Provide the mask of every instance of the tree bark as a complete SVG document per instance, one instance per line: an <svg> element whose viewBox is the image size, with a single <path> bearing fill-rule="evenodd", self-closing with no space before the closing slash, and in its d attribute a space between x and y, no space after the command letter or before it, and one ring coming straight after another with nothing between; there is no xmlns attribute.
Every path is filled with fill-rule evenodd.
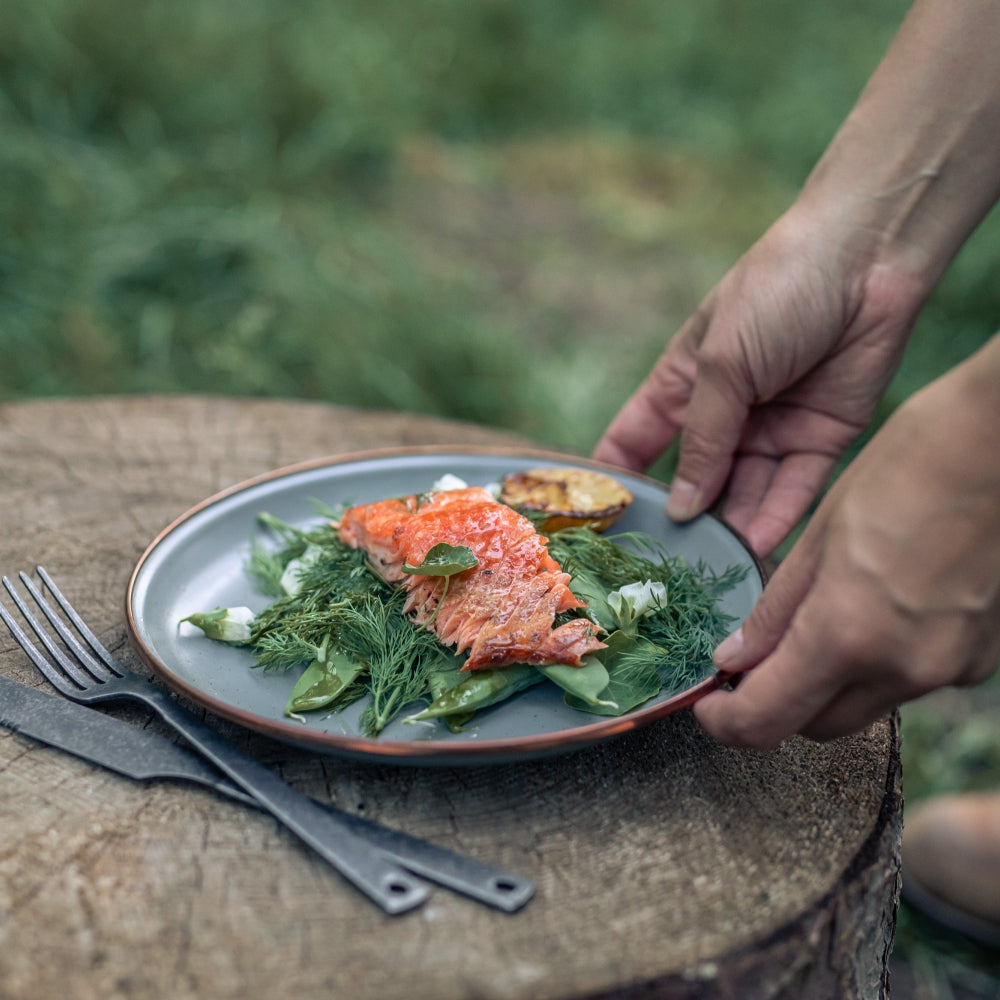
<svg viewBox="0 0 1000 1000"><path fill-rule="evenodd" d="M898 893L901 801L898 719L885 718L860 735L820 745L796 738L765 754L715 744L685 711L636 733L573 754L523 764L460 768L371 765L306 753L213 719L210 723L307 794L533 877L537 895L520 913L506 916L439 889L422 909L394 919L380 913L274 821L200 789L169 782L133 783L0 728L0 998L12 1000L44 997L222 1000L276 996L391 1000L625 998L784 1000L885 997ZM359 449L412 444L529 444L505 433L429 418L355 411L321 404L205 398L116 398L0 406L0 570L8 575L44 563L105 643L132 668L144 669L127 644L121 616L125 586L137 557L161 528L203 498L241 480L295 462ZM0 673L37 686L42 682L13 639L0 629ZM138 725L159 728L142 710L116 706L107 710Z"/></svg>

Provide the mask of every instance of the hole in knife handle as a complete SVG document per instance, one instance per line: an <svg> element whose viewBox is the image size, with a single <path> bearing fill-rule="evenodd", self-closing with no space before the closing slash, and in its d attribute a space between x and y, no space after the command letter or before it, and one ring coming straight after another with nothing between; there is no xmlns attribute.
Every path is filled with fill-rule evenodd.
<svg viewBox="0 0 1000 1000"><path fill-rule="evenodd" d="M494 883L494 888L499 892L503 892L508 893L518 891L521 887L517 884L509 880L501 878L497 878Z"/></svg>
<svg viewBox="0 0 1000 1000"><path fill-rule="evenodd" d="M402 879L394 879L389 882L387 887L390 893L400 896L406 895L412 892L414 888L414 884L408 880Z"/></svg>

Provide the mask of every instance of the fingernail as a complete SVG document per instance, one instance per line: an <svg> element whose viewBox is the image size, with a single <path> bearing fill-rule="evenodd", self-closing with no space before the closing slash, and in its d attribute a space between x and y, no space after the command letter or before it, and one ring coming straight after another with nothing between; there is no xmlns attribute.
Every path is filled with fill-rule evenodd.
<svg viewBox="0 0 1000 1000"><path fill-rule="evenodd" d="M738 628L732 633L716 648L713 659L716 666L724 669L733 661L738 659L744 647L744 638L742 628Z"/></svg>
<svg viewBox="0 0 1000 1000"><path fill-rule="evenodd" d="M674 479L670 487L667 504L667 513L670 518L680 521L690 520L697 512L698 491L696 486L691 482L681 479Z"/></svg>

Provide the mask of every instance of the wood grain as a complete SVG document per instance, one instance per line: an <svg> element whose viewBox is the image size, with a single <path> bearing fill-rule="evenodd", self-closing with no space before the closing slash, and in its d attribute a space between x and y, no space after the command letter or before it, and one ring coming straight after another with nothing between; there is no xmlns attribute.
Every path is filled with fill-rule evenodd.
<svg viewBox="0 0 1000 1000"><path fill-rule="evenodd" d="M723 998L881 997L887 995L886 971L897 900L901 803L897 721L889 717L858 736L821 745L794 738L768 754L719 747L683 712L641 732L569 756L526 764L460 769L375 766L304 753L215 720L212 724L308 794L521 872L537 881L537 897L518 915L502 915L439 889L420 911L386 918L273 821L189 785L130 782L0 729L0 998L15 1000L54 996L188 1000L271 997L407 1000L616 997ZM108 646L136 670L143 669L125 641L121 610L128 574L147 543L163 526L204 497L241 480L297 461L369 448L410 444L528 444L506 433L424 417L350 410L322 404L197 397L47 401L0 407L0 569L8 575L43 562ZM34 669L4 630L0 638L0 673L39 685ZM141 710L113 707L114 714L157 729Z"/></svg>

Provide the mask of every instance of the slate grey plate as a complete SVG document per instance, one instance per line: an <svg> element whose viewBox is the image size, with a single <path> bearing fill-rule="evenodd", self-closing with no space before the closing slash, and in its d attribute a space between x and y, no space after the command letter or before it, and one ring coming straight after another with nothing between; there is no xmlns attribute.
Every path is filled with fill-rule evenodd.
<svg viewBox="0 0 1000 1000"><path fill-rule="evenodd" d="M192 612L245 604L258 612L268 603L244 572L252 538L268 538L256 519L263 510L300 527L317 522L313 499L330 506L368 502L424 490L449 472L476 486L497 482L507 473L539 466L589 467L611 472L635 494L634 502L613 530L646 532L660 540L671 554L721 570L736 564L747 568L745 579L725 595L721 609L741 621L749 612L764 586L761 566L739 536L718 519L705 515L683 526L671 523L664 514L667 491L661 483L572 456L520 449L424 447L336 456L281 469L227 489L184 513L153 540L136 565L126 594L126 624L135 649L162 682L215 714L282 741L316 751L390 763L457 765L506 762L570 751L647 724L694 702L721 682L715 672L682 693L658 697L619 719L587 715L565 706L560 689L550 684L538 685L477 716L464 733L452 733L440 721L407 725L395 721L376 740L362 735L357 724L364 702L332 715L313 713L304 724L283 716L282 710L296 675L254 669L250 651L207 640L196 628L178 623Z"/></svg>

